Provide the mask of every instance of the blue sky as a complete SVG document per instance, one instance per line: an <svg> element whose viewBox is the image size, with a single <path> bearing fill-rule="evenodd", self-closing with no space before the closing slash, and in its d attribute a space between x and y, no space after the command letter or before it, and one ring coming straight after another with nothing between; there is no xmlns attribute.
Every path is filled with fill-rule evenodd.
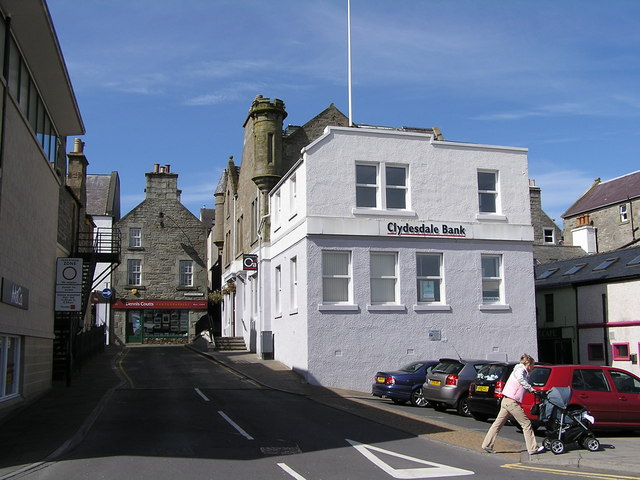
<svg viewBox="0 0 640 480"><path fill-rule="evenodd" d="M542 189L543 209L560 224L562 213L599 177L606 180L637 171L640 146L640 2L636 0L537 0L444 0L352 0L353 122L387 126L439 127L447 140L529 148L529 175ZM144 199L145 173L151 171L154 163L170 164L182 191L182 202L197 216L201 206L214 207L213 191L231 154L239 164L242 152L242 126L255 95L283 99L289 112L285 124L301 125L333 103L348 115L347 60L347 0L47 0L87 131L83 139L91 173L120 172L123 215Z"/></svg>

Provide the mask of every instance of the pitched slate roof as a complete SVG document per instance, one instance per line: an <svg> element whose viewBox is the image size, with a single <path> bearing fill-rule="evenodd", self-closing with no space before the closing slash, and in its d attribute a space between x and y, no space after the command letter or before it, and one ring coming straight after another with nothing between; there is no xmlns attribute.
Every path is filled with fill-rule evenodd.
<svg viewBox="0 0 640 480"><path fill-rule="evenodd" d="M562 215L562 219L599 209L607 206L614 205L635 198L640 197L640 170L605 182L597 182Z"/></svg>
<svg viewBox="0 0 640 480"><path fill-rule="evenodd" d="M119 218L120 214L119 205L119 181L117 171L110 174L87 174L86 179L86 187L87 201L86 210L88 214L96 216L113 216Z"/></svg>
<svg viewBox="0 0 640 480"><path fill-rule="evenodd" d="M604 283L631 278L640 278L640 247L635 247L592 255L535 266L535 283L536 289L594 283Z"/></svg>

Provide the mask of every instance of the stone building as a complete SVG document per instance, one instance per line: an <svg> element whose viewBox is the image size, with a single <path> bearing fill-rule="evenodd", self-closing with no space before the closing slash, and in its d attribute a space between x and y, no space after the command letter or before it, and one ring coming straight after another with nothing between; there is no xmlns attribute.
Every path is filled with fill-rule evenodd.
<svg viewBox="0 0 640 480"><path fill-rule="evenodd" d="M418 359L460 355L470 358L514 360L526 351L537 357L533 269L533 245L526 149L446 141L438 128L398 128L352 125L333 106L312 120L317 136L282 127L284 104L258 97L251 107L245 126L243 161L239 171L231 162L219 185L216 218L225 220L217 240L223 251L223 281L234 283L223 299L223 335L241 335L253 350L265 357L272 356L301 374L309 383L363 391L369 388L375 369L395 368ZM288 131L300 139L285 156ZM261 203L263 192L268 192L268 208Z"/></svg>
<svg viewBox="0 0 640 480"><path fill-rule="evenodd" d="M605 252L636 245L640 237L638 227L640 220L640 170L611 180L602 182L599 178L595 180L594 184L563 214L565 245L581 246L589 254Z"/></svg>
<svg viewBox="0 0 640 480"><path fill-rule="evenodd" d="M541 189L535 184L535 180L530 180L529 183L531 218L534 231L534 244L533 248L534 260L534 264L538 265L568 259L575 258L584 255L585 251L580 246L568 246L564 245L564 240L562 236L562 231L554 221L542 210Z"/></svg>
<svg viewBox="0 0 640 480"><path fill-rule="evenodd" d="M214 194L216 201L216 222L214 228L214 241L220 252L220 262L222 281L227 298L223 303L221 332L224 337L243 337L255 352L257 337L255 322L244 323L237 321L238 315L233 308L256 309L257 305L235 305L235 286L238 281L251 283L251 288L258 289L254 270L246 270L243 261L243 254L254 254L264 243L269 241L270 223L268 193L280 180L285 173L299 160L301 149L321 135L327 125L348 125L348 119L333 104L302 126L290 125L283 130L283 122L287 115L283 101L276 99L272 100L258 95L253 102L244 125L244 144L241 167L236 166L231 157Z"/></svg>
<svg viewBox="0 0 640 480"><path fill-rule="evenodd" d="M180 202L181 191L177 188L178 175L171 172L169 165L160 167L156 164L153 172L146 173L146 199L114 224L122 233L122 263L113 274L113 285L117 300L113 305L114 317L113 335L124 343L186 343L194 339L196 323L207 314L207 227L185 207Z"/></svg>
<svg viewBox="0 0 640 480"><path fill-rule="evenodd" d="M65 257L77 247L77 232L86 225L74 187L82 187L74 176L79 172L69 172L67 168L67 136L84 134L84 126L50 15L43 0L0 0L0 37L3 41L0 50L0 64L4 65L0 99L2 103L0 125L0 275L1 283L0 312L0 416L42 395L52 384L54 340L54 316L57 257Z"/></svg>

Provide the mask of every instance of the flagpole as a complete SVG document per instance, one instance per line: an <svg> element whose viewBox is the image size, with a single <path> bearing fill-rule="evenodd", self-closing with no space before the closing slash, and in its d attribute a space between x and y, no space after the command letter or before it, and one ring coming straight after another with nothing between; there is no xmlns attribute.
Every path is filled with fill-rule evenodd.
<svg viewBox="0 0 640 480"><path fill-rule="evenodd" d="M348 96L349 122L349 126L353 126L352 117L352 82L351 59L351 0L347 0L348 39Z"/></svg>

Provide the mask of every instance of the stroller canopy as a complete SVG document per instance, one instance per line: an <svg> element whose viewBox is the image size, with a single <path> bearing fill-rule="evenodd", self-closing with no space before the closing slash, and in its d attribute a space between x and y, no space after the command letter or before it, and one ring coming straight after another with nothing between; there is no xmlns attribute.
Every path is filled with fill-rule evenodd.
<svg viewBox="0 0 640 480"><path fill-rule="evenodd" d="M541 403L539 417L541 421L546 422L550 420L554 412L554 406L561 410L565 410L570 399L571 395L571 387L554 387L548 390L546 398Z"/></svg>

